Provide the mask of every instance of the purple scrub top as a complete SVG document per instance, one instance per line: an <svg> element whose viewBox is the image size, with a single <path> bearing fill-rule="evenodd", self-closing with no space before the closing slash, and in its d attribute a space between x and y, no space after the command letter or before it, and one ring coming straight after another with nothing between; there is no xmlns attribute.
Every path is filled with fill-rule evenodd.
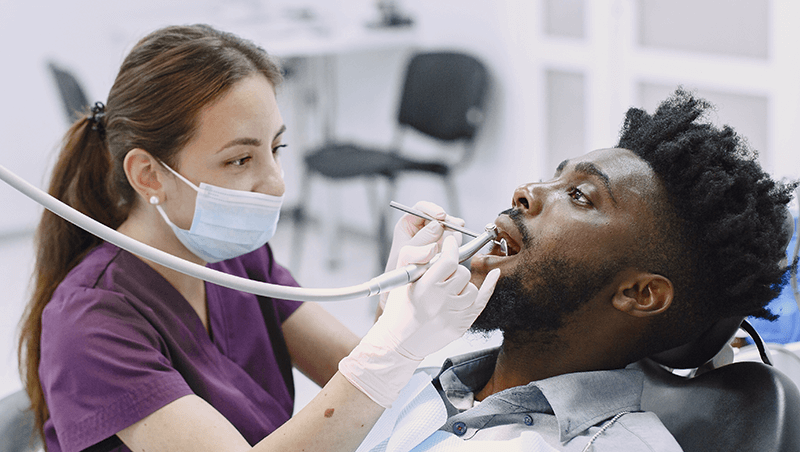
<svg viewBox="0 0 800 452"><path fill-rule="evenodd" d="M142 260L112 244L104 243L93 250L68 275L56 290L42 317L41 360L39 374L50 416L45 425L45 438L49 452L78 451L97 444L97 450L128 450L114 434L182 396L195 394L207 401L232 423L251 444L255 444L290 418L293 410L293 400L281 375L267 330L281 325L266 325L256 296L206 283L210 334L205 329L198 315L172 285ZM289 272L274 261L270 248L266 246L247 255L208 266L232 274L283 285L298 286ZM275 318L281 323L301 305L299 301L274 300Z"/></svg>

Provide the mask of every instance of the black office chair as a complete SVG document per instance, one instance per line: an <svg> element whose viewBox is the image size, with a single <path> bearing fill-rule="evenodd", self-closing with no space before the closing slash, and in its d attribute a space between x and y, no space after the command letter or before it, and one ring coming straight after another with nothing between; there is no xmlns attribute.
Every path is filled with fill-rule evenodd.
<svg viewBox="0 0 800 452"><path fill-rule="evenodd" d="M61 99L67 123L71 125L84 114L85 114L89 107L89 102L80 83L74 75L68 70L51 61L48 64L48 68L56 83Z"/></svg>
<svg viewBox="0 0 800 452"><path fill-rule="evenodd" d="M484 118L483 107L489 79L487 68L474 57L458 52L428 52L415 54L407 65L398 114L395 138L390 149L379 149L352 143L327 143L305 156L305 172L300 205L294 212L295 225L292 267L296 269L302 249L306 216L303 204L308 197L309 177L317 174L335 181L360 177L379 178L388 181L387 200L376 208L379 213L378 236L380 251L379 266L384 264L389 252L388 202L393 197L395 180L398 176L408 173L423 173L441 178L447 191L449 212L458 216L459 208L457 191L451 179L454 170L468 162L474 152L474 137ZM413 129L432 139L445 143L461 143L461 155L449 160L456 163L434 160L419 160L401 155L403 133L409 129Z"/></svg>
<svg viewBox="0 0 800 452"><path fill-rule="evenodd" d="M25 392L21 390L7 396L0 400L0 452L26 452L43 450L38 434L34 434L34 417L30 407L30 402Z"/></svg>

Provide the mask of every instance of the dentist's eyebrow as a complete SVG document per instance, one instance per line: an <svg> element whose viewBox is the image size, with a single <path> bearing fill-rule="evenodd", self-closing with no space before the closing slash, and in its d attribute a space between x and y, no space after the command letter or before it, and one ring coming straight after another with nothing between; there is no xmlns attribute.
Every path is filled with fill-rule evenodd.
<svg viewBox="0 0 800 452"><path fill-rule="evenodd" d="M278 132L275 135L273 139L273 141L283 134L287 129L288 128L284 125L282 125Z"/></svg>
<svg viewBox="0 0 800 452"><path fill-rule="evenodd" d="M592 177L599 179L606 190L609 196L615 205L617 205L617 201L612 191L609 176L605 173L596 165L590 162L580 162L574 166L574 171ZM566 167L570 160L563 160L558 166L555 173L558 174Z"/></svg>
<svg viewBox="0 0 800 452"><path fill-rule="evenodd" d="M227 143L216 152L220 152L228 148L239 145L246 145L251 146L258 147L262 145L262 140L255 138L241 137L243 138L237 138ZM286 126L282 125L278 132L274 135L273 141L286 131Z"/></svg>
<svg viewBox="0 0 800 452"><path fill-rule="evenodd" d="M220 148L217 152L221 152L233 146L242 145L258 147L262 145L262 141L256 138L248 138L244 137L242 138L238 138L230 141Z"/></svg>

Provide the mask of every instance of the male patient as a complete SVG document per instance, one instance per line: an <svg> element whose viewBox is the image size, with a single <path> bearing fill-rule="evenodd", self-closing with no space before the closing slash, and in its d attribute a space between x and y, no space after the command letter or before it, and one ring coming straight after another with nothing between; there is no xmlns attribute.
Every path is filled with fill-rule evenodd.
<svg viewBox="0 0 800 452"><path fill-rule="evenodd" d="M599 150L560 163L552 180L519 186L513 194L512 206L495 220L510 249L508 258L498 251L472 258L472 281L478 286L490 269L501 268L501 276L490 302L472 327L477 331L501 330L505 338L501 347L447 360L436 379L419 373L376 425L359 450L466 450L669 451L681 449L654 414L640 411L643 376L638 370L626 368L630 363L693 340L718 319L734 316L772 317L764 306L778 294L787 269L779 263L785 252L780 232L794 185L773 181L760 167L742 139L728 127L720 129L700 121L709 104L680 89L651 115L639 109L629 109L617 148Z"/></svg>

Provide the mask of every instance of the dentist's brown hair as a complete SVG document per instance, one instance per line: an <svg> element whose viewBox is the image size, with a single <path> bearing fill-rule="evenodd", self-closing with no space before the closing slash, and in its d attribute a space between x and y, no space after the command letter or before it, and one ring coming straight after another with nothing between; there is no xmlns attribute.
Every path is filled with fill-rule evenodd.
<svg viewBox="0 0 800 452"><path fill-rule="evenodd" d="M109 94L104 115L88 113L73 124L66 134L50 180L49 193L72 207L114 229L127 218L137 198L122 169L126 153L135 148L143 149L164 162L174 166L177 155L196 133L201 111L219 99L236 83L254 73L262 73L275 88L282 80L281 71L263 49L249 41L204 25L165 27L144 37L131 51L124 61ZM21 321L18 353L22 380L30 398L38 432L43 436L43 425L49 416L38 374L42 328L42 313L57 287L75 265L92 249L101 243L100 239L45 210L35 234L36 260L33 277L33 293Z"/></svg>

